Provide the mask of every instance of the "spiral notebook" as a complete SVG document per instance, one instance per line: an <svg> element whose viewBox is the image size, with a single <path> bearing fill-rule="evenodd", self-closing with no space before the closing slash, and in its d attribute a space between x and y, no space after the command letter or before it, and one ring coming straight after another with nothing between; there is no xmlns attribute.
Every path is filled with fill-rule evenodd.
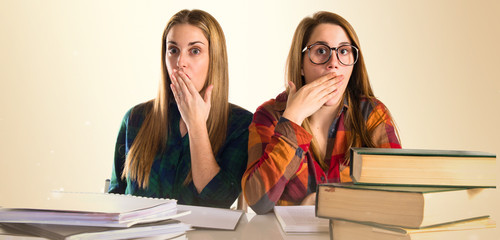
<svg viewBox="0 0 500 240"><path fill-rule="evenodd" d="M11 203L0 208L0 222L37 223L88 226L119 227L129 227L135 224L151 222L173 218L187 214L190 212L177 212L177 200L148 198L125 195L102 193L91 193L54 191L45 196L37 197L40 199L31 199L25 202Z"/></svg>
<svg viewBox="0 0 500 240"><path fill-rule="evenodd" d="M133 239L137 238L172 239L178 239L186 234L186 231L192 230L190 225L174 220L165 220L160 222L141 224L137 224L128 228L97 227L83 226L60 225L46 224L22 223L0 223L0 227L7 229L7 233L10 231L15 231L19 232L51 239L59 240L84 239L90 240L105 239Z"/></svg>

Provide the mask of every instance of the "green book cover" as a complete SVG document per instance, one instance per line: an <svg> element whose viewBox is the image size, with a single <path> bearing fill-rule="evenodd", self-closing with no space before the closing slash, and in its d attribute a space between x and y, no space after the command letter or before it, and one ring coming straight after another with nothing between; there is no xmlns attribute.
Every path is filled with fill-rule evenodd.
<svg viewBox="0 0 500 240"><path fill-rule="evenodd" d="M444 150L422 149L407 149L385 148L351 148L351 158L354 153L362 155L391 155L414 156L436 156L459 157L477 157L496 158L496 154L486 152L476 151L451 150Z"/></svg>
<svg viewBox="0 0 500 240"><path fill-rule="evenodd" d="M428 193L437 192L452 191L465 190L470 189L463 187L460 188L456 187L439 187L429 186L431 187L423 186L409 186L403 185L399 186L387 185L364 185L349 183L326 183L318 185L320 186L345 188L361 190L369 190L382 191L397 192L420 193Z"/></svg>

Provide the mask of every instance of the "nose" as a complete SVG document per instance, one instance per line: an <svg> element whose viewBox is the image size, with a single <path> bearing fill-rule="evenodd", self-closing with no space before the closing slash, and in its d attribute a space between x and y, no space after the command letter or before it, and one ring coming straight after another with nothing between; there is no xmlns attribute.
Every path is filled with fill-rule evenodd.
<svg viewBox="0 0 500 240"><path fill-rule="evenodd" d="M335 51L333 51L331 56L327 63L326 62L326 67L329 69L338 68L340 64L339 60L338 59Z"/></svg>
<svg viewBox="0 0 500 240"><path fill-rule="evenodd" d="M186 68L187 66L186 56L182 52L178 54L180 55L179 56L177 60L177 66L179 69Z"/></svg>

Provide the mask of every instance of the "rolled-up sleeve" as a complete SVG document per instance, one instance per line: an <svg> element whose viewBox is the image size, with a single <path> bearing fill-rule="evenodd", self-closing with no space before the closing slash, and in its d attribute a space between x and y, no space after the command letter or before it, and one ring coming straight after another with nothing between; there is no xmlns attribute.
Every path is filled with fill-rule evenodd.
<svg viewBox="0 0 500 240"><path fill-rule="evenodd" d="M259 108L254 115L254 118L249 128L249 140L248 147L249 155L248 166L242 180L243 192L246 200L250 206L256 213L260 214L269 213L280 199L287 184L292 177L302 168L304 156L308 150L312 137L305 129L283 117L276 119L264 105Z"/></svg>

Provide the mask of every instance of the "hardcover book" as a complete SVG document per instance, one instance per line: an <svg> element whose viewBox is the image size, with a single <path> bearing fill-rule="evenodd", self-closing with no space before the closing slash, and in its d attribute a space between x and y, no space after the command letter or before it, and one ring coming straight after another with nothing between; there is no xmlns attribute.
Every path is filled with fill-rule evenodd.
<svg viewBox="0 0 500 240"><path fill-rule="evenodd" d="M319 185L317 194L316 213L317 217L340 219L354 221L367 222L411 228L418 228L425 227L463 220L487 216L491 215L491 209L495 204L494 188L456 188L428 187L381 186L328 183Z"/></svg>
<svg viewBox="0 0 500 240"><path fill-rule="evenodd" d="M397 227L392 227L376 224L368 224L360 222L353 222L338 220L330 220L331 237L335 240L409 240L413 239L424 240L453 239L453 240L490 239L496 239L495 234L496 222L489 218L480 218L431 227L416 229Z"/></svg>
<svg viewBox="0 0 500 240"><path fill-rule="evenodd" d="M434 150L410 149L366 148L351 148L351 160L350 165L351 177L354 183L359 184L388 185L409 185L432 186L485 187L496 187L496 154L482 152L462 151Z"/></svg>

